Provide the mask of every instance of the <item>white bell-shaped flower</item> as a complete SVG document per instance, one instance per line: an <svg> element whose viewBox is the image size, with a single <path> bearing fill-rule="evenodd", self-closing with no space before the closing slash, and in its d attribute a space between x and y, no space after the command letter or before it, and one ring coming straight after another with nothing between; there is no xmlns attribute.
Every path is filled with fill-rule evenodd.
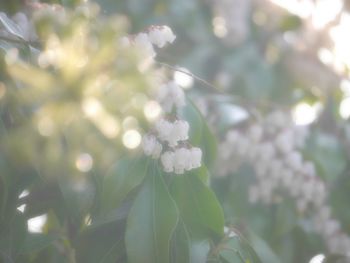
<svg viewBox="0 0 350 263"><path fill-rule="evenodd" d="M162 151L162 145L159 143L154 135L145 135L142 140L142 147L145 154L145 155L150 156L154 159L158 159L159 158Z"/></svg>
<svg viewBox="0 0 350 263"><path fill-rule="evenodd" d="M202 154L202 150L200 148L196 147L192 147L190 150L191 167L191 169L199 168L201 166Z"/></svg>
<svg viewBox="0 0 350 263"><path fill-rule="evenodd" d="M189 125L187 121L181 120L176 120L174 123L173 129L174 137L176 137L179 141L183 141L188 139L190 137L188 136L189 130Z"/></svg>
<svg viewBox="0 0 350 263"><path fill-rule="evenodd" d="M156 137L152 135L145 135L142 140L142 147L145 154L145 155L149 156L153 153L156 143Z"/></svg>
<svg viewBox="0 0 350 263"><path fill-rule="evenodd" d="M184 148L179 148L175 150L174 165L174 170L176 174L183 174L186 169L187 171L189 166L190 168L191 164L191 157L190 152L188 149Z"/></svg>
<svg viewBox="0 0 350 263"><path fill-rule="evenodd" d="M140 51L144 56L149 57L155 57L156 54L153 48L153 46L149 39L148 35L145 33L140 33L136 35L134 39L135 46L140 49Z"/></svg>
<svg viewBox="0 0 350 263"><path fill-rule="evenodd" d="M158 26L156 27L151 27L149 32L148 34L149 38L152 43L153 44L160 48L164 47L167 43L173 43L176 37L173 33L171 29L167 26Z"/></svg>
<svg viewBox="0 0 350 263"><path fill-rule="evenodd" d="M168 151L167 151L162 154L160 159L164 169L164 171L169 173L174 171L174 162L175 156L174 152Z"/></svg>
<svg viewBox="0 0 350 263"><path fill-rule="evenodd" d="M174 81L171 81L161 86L158 92L157 97L158 100L162 106L165 112L171 112L174 106L178 109L184 107L185 105L185 95L183 89L177 85Z"/></svg>
<svg viewBox="0 0 350 263"><path fill-rule="evenodd" d="M158 134L159 139L163 141L167 141L171 135L173 128L173 123L170 122L164 119L159 119L155 124L155 128Z"/></svg>

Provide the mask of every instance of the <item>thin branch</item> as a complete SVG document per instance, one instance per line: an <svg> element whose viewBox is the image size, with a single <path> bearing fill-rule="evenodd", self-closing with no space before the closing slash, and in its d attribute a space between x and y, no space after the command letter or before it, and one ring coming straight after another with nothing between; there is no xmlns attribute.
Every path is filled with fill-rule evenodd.
<svg viewBox="0 0 350 263"><path fill-rule="evenodd" d="M207 81L206 80L199 77L190 72L185 71L177 67L175 67L163 62L156 61L157 64L164 66L174 71L180 72L189 76L204 84L205 85L210 88L217 92L221 93L225 93L219 89L212 84Z"/></svg>
<svg viewBox="0 0 350 263"><path fill-rule="evenodd" d="M287 110L290 108L289 107L282 105L269 101L265 101L261 100L252 102L240 96L234 95L233 96L234 100L246 107L255 107L254 104L264 107L276 109L276 108L281 109ZM204 79L197 76L190 72L185 71L180 68L172 66L166 63L157 61L155 62L160 65L168 68L174 71L180 72L189 76L193 78L208 87L213 91L218 93L222 95L229 95Z"/></svg>

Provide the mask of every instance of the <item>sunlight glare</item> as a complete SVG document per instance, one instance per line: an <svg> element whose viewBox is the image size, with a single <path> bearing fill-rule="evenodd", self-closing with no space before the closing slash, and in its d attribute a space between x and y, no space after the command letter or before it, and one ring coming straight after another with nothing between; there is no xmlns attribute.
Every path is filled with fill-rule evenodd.
<svg viewBox="0 0 350 263"><path fill-rule="evenodd" d="M346 97L348 98L344 98L341 102L339 108L339 112L340 116L344 119L348 119L350 116L350 97Z"/></svg>
<svg viewBox="0 0 350 263"><path fill-rule="evenodd" d="M127 131L126 131L123 136L123 142L124 146L130 149L134 149L138 147L140 145L141 141L141 136L139 132L136 130L132 129Z"/></svg>
<svg viewBox="0 0 350 263"><path fill-rule="evenodd" d="M47 220L47 215L45 214L38 216L30 219L27 221L28 229L29 232L34 233L42 233L43 231L43 227L45 224Z"/></svg>
<svg viewBox="0 0 350 263"><path fill-rule="evenodd" d="M193 77L188 74L184 73L185 72L190 73L190 71L188 69L184 68L179 68L181 71L175 71L174 75L174 79L177 84L185 89L188 89L192 87L193 83Z"/></svg>
<svg viewBox="0 0 350 263"><path fill-rule="evenodd" d="M156 120L161 114L162 110L158 102L153 100L147 102L144 108L144 114L147 119L151 121Z"/></svg>
<svg viewBox="0 0 350 263"><path fill-rule="evenodd" d="M324 261L325 257L323 254L319 254L317 255L312 258L311 259L309 262L310 263L322 263Z"/></svg>
<svg viewBox="0 0 350 263"><path fill-rule="evenodd" d="M297 104L292 111L292 113L293 119L296 125L306 125L310 124L316 120L317 114L317 107L309 105L309 104L303 102L298 104Z"/></svg>
<svg viewBox="0 0 350 263"><path fill-rule="evenodd" d="M86 153L80 153L76 159L76 160L75 164L77 169L82 172L86 172L90 171L93 166L93 159L90 154Z"/></svg>

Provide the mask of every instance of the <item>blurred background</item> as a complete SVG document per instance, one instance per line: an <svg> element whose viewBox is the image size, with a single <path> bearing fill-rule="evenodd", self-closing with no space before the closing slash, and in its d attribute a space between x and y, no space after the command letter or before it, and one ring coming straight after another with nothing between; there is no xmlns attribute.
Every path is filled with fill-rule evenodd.
<svg viewBox="0 0 350 263"><path fill-rule="evenodd" d="M350 71L350 0L161 0L130 0L126 1L96 0L103 15L119 14L123 19L124 30L131 34L139 32L153 25L169 25L178 37L172 46L159 52L156 60L193 74L176 71L171 73L178 84L184 88L189 96L206 117L220 143L227 130L249 119L252 112L258 112L260 117L274 110L290 113L294 125L309 128L309 139L302 150L303 156L315 164L318 176L322 179L329 190L329 203L333 214L339 221L345 233L350 233L350 161ZM301 262L318 263L324 262L326 247L325 242L309 228L310 222L291 205L289 198L277 204L249 204L249 186L252 182L252 171L245 165L230 171L224 176L215 176L220 168L213 165L211 172L213 176L212 185L223 206L227 221L245 234L265 263L297 263ZM104 168L113 161L109 141L105 141L91 133L89 143L81 153L78 139L72 135L71 149L66 152L72 163L70 169L86 172L97 166ZM124 130L124 137L115 145L121 149L137 149L141 141L135 118L123 119L123 127L117 127L107 114L101 113L109 124L107 131L100 127L106 138L113 138L116 130ZM11 15L20 10L30 14L35 6L35 1L1 0L0 9ZM88 209L91 195L89 180L81 182L78 174L74 178L78 183L74 186L79 193L79 198L73 198L81 210ZM41 233L50 218L47 214L37 216L41 210L31 212L34 216L28 222L30 231ZM40 133L45 137L53 129L50 120L46 115L38 119ZM52 170L52 163L40 164L41 145L37 150L38 155L29 161L42 165L41 171L50 170L59 173L63 170L60 164ZM81 1L66 0L45 1L71 8ZM88 124L84 123L72 131L81 134L83 128ZM136 82L149 83L143 76L138 76ZM0 84L0 101L6 89ZM59 141L53 141L46 150L55 155L50 148ZM130 98L136 104L145 98ZM95 101L84 101L98 108ZM145 127L144 120L140 120L139 127ZM85 206L81 207L80 198L84 199ZM26 136L24 130L16 136ZM56 194L55 189L50 189L50 194ZM111 106L111 112L120 110ZM331 257L328 262L337 262ZM72 110L67 103L67 111ZM105 156L100 155L102 148ZM83 198L81 192L87 194ZM108 105L114 104L108 100Z"/></svg>

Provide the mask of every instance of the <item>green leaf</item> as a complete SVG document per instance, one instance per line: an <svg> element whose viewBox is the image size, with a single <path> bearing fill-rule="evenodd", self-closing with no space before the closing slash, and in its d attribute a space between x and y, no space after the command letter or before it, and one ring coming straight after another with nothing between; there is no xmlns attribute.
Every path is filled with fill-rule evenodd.
<svg viewBox="0 0 350 263"><path fill-rule="evenodd" d="M323 133L319 132L315 132L311 138L309 145L307 154L315 161L317 165L320 169L326 180L333 181L343 172L346 167L347 161L345 157L346 156L344 150L343 145L341 145L338 139L328 134Z"/></svg>
<svg viewBox="0 0 350 263"><path fill-rule="evenodd" d="M74 220L80 220L85 213L89 211L93 204L94 198L96 193L93 185L88 178L79 176L75 179L74 176L67 177L69 176L62 176L59 180L59 187L63 197L64 201L64 207L68 216Z"/></svg>
<svg viewBox="0 0 350 263"><path fill-rule="evenodd" d="M294 203L292 199L286 199L283 203L278 205L275 217L275 222L274 231L276 236L280 237L285 235L289 233L296 227L297 223L297 216Z"/></svg>
<svg viewBox="0 0 350 263"><path fill-rule="evenodd" d="M108 172L104 179L103 184L101 200L101 213L104 217L108 217L115 209L119 207L122 201L127 195L128 193L136 187L141 184L146 174L147 167L149 159L141 157L135 159L124 158L118 161Z"/></svg>
<svg viewBox="0 0 350 263"><path fill-rule="evenodd" d="M17 212L1 224L0 231L0 249L1 253L0 256L0 262L3 262L1 259L4 259L4 262L9 262L15 261L14 259L18 254L24 244L26 238L27 232L27 223L22 213ZM12 261L7 261L12 258Z"/></svg>
<svg viewBox="0 0 350 263"><path fill-rule="evenodd" d="M174 232L173 237L171 243L171 263L186 263L190 262L190 250L191 242L190 237L185 225L182 220L179 220L179 222Z"/></svg>
<svg viewBox="0 0 350 263"><path fill-rule="evenodd" d="M28 233L23 246L21 250L20 249L20 254L28 254L36 252L41 250L52 244L53 241L57 239L57 237L44 234Z"/></svg>
<svg viewBox="0 0 350 263"><path fill-rule="evenodd" d="M201 178L202 174L206 172L205 168L200 169L196 169L184 175L173 178L170 189L171 189L171 193L179 209L181 217L193 237L207 237L210 235L219 236L223 236L224 220L223 211L215 195L209 187L205 185Z"/></svg>
<svg viewBox="0 0 350 263"><path fill-rule="evenodd" d="M280 263L282 262L271 248L268 243L257 235L252 231L248 231L247 233L252 246L258 255L262 262L267 263Z"/></svg>
<svg viewBox="0 0 350 263"><path fill-rule="evenodd" d="M188 98L188 104L183 112L183 117L191 124L190 135L189 135L191 143L194 145L198 145L202 150L203 154L203 161L207 167L211 166L215 160L217 153L217 144L216 139L200 112L192 101Z"/></svg>
<svg viewBox="0 0 350 263"><path fill-rule="evenodd" d="M92 263L106 263L125 262L125 249L123 239L123 233L125 225L119 223L113 222L94 227L89 227L82 231L79 235L75 243L76 243L75 250L76 250L77 262Z"/></svg>
<svg viewBox="0 0 350 263"><path fill-rule="evenodd" d="M211 167L213 164L216 158L217 154L217 144L216 139L205 121L203 121L202 130L202 132L200 144L200 148L202 149L203 155L203 161L207 167Z"/></svg>
<svg viewBox="0 0 350 263"><path fill-rule="evenodd" d="M186 104L186 105L180 113L180 117L184 119L191 124L190 130L189 133L189 141L194 145L199 145L201 141L203 124L201 115L191 102Z"/></svg>
<svg viewBox="0 0 350 263"><path fill-rule="evenodd" d="M178 219L178 211L175 203L170 195L157 164L154 164L152 169L147 169L147 176L146 180L134 202L127 220L126 236L125 240L126 244L126 249L129 263L165 263L169 262L170 248L170 241L172 234L175 229Z"/></svg>
<svg viewBox="0 0 350 263"><path fill-rule="evenodd" d="M197 239L191 238L189 231L186 226L182 220L180 220L174 233L172 241L171 259L171 263L207 263L207 256L209 252L210 248L210 243L208 239Z"/></svg>
<svg viewBox="0 0 350 263"><path fill-rule="evenodd" d="M285 31L289 31L296 30L302 26L302 21L299 16L293 15L289 15L285 17L284 18L281 22L280 26L280 30L284 32Z"/></svg>
<svg viewBox="0 0 350 263"><path fill-rule="evenodd" d="M220 252L220 256L230 263L261 263L261 262L255 251L252 248L244 239L237 235L235 236L230 238L225 244Z"/></svg>

